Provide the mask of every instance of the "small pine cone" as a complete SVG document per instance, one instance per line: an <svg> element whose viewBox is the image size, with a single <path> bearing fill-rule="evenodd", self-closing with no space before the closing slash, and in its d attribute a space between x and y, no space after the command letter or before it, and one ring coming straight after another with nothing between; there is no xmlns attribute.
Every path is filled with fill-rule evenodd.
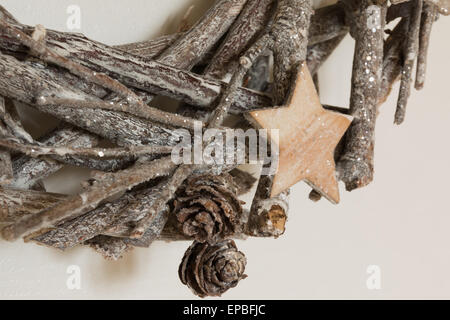
<svg viewBox="0 0 450 320"><path fill-rule="evenodd" d="M221 240L234 233L239 222L242 212L241 202L237 198L237 188L229 174L223 174L219 176L208 174L191 177L182 188L178 191L173 210L180 230L186 235L200 242L208 241L213 242Z"/></svg>
<svg viewBox="0 0 450 320"><path fill-rule="evenodd" d="M182 283L186 285L197 295L201 297L212 296L220 296L229 289L235 287L240 280L248 276L244 274L246 263L246 259L244 254L237 250L236 243L232 240L226 240L213 244L206 242L203 243L196 241L188 248L179 267L179 276Z"/></svg>

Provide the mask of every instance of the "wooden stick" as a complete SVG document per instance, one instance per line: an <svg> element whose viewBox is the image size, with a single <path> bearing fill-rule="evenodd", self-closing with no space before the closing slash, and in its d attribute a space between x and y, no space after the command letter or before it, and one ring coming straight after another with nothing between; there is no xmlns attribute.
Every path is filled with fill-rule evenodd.
<svg viewBox="0 0 450 320"><path fill-rule="evenodd" d="M311 20L311 24L309 40L309 44L311 45L331 39L343 33L348 33L348 28L345 23L345 14L342 8L337 4L334 5L327 6L316 10ZM181 32L173 34L161 36L155 39L121 45L114 46L114 48L136 55L149 58L154 58L161 54L165 50L174 43L176 39L180 38L185 33ZM252 19L259 15L261 11L265 9L263 5L258 6L258 8L252 7L259 12L254 15L248 15L249 19ZM252 6L257 3L254 1L247 1L245 9L249 13ZM244 12L240 14L243 16ZM246 22L250 24L250 21Z"/></svg>
<svg viewBox="0 0 450 320"><path fill-rule="evenodd" d="M386 16L386 24L387 24L400 17L401 18L405 18L410 16L411 12L411 2L402 2L404 3L392 4L390 5L388 9Z"/></svg>
<svg viewBox="0 0 450 320"><path fill-rule="evenodd" d="M439 13L443 15L449 15L450 13L450 3L447 1L449 0L425 0L425 2L436 6L438 10ZM407 1L412 1L410 0L392 0L390 1L394 4L398 4L403 3Z"/></svg>
<svg viewBox="0 0 450 320"><path fill-rule="evenodd" d="M273 41L269 34L266 34L259 38L244 54L239 60L239 65L233 76L218 105L209 119L208 128L214 128L219 126L223 121L225 116L231 108L232 104L236 99L236 94L237 90L243 81L244 77L255 61L266 48L272 45Z"/></svg>
<svg viewBox="0 0 450 320"><path fill-rule="evenodd" d="M3 185L11 183L12 179L14 178L12 165L11 158L9 151L1 149L0 150L0 186ZM0 120L0 134L6 134L8 133L6 129L6 128Z"/></svg>
<svg viewBox="0 0 450 320"><path fill-rule="evenodd" d="M275 84L274 93L274 103L277 105L282 105L287 97L292 78L298 67L307 57L308 35L311 22L312 8L312 1L279 1L272 28L270 32L274 39L273 49L274 55L274 80ZM288 208L287 201L290 190L286 190L275 197L270 197L270 193L273 181L273 176L262 176L258 184L257 189L250 211L248 220L247 233L252 235L259 236L270 234L273 236L280 236L284 231L284 224L287 220Z"/></svg>
<svg viewBox="0 0 450 320"><path fill-rule="evenodd" d="M64 68L68 70L72 73L80 77L104 87L116 93L127 100L129 102L138 104L140 100L131 90L117 81L104 74L99 74L78 63L63 57L47 47L43 41L38 41L29 36L17 28L5 21L0 20L0 26L2 30L12 37L16 38L22 44L28 47L31 53L43 60Z"/></svg>
<svg viewBox="0 0 450 320"><path fill-rule="evenodd" d="M250 45L255 41L255 37L262 31L270 18L273 0L249 0L239 16L231 27L225 39L220 46L203 72L206 77L213 79L224 79L231 76L237 68L239 63L239 58ZM193 116L200 119L207 118L208 114L206 110L198 110L194 107L187 104L180 104L178 111L180 113Z"/></svg>
<svg viewBox="0 0 450 320"><path fill-rule="evenodd" d="M114 46L114 48L139 56L150 58L154 58L159 55L170 46L173 44L176 39L180 37L184 33L174 33L176 34L164 35L152 40L145 41L127 44Z"/></svg>
<svg viewBox="0 0 450 320"><path fill-rule="evenodd" d="M105 204L94 210L78 218L62 223L43 234L34 237L29 235L25 241L34 241L44 245L62 250L66 250L95 237L101 234L122 238L129 238L133 227L133 222L142 217L143 213L138 206L134 207L135 211L125 210L126 203L136 203L133 199L138 199L157 190L153 187L150 188L144 191L133 191L112 202ZM70 197L66 195L36 191L4 188L0 188L0 224L14 223L23 217L44 210ZM174 227L173 223L168 223L156 240L169 241L192 241L193 239L183 234L178 228ZM244 239L248 234L242 233L245 227L238 227L236 233L231 236L236 239ZM138 243L130 239L121 239L130 244L137 245ZM262 236L263 232L256 232ZM154 199L158 196L155 194Z"/></svg>
<svg viewBox="0 0 450 320"><path fill-rule="evenodd" d="M45 113L48 113L58 118L109 139L119 145L131 144L138 145L152 144L167 145L174 145L179 139L176 134L170 134L175 130L173 127L155 123L133 116L105 110L79 109L62 106L56 107L52 106L36 105L35 102L38 95L48 91L54 93L56 97L66 98L68 97L83 100L95 100L96 97L77 89L69 79L65 77L65 73L50 66L40 65L36 62L20 61L11 56L0 53L0 69L3 75L8 73L9 77L0 77L0 94L30 105Z"/></svg>
<svg viewBox="0 0 450 320"><path fill-rule="evenodd" d="M408 32L409 20L408 16L400 21L391 33L386 41L384 46L383 69L379 94L378 97L378 106L385 102L391 91L393 85L399 78L403 65L403 53L404 43Z"/></svg>
<svg viewBox="0 0 450 320"><path fill-rule="evenodd" d="M167 210L163 212L154 209L158 200L164 193L167 188L169 179L168 177L164 177L159 183L148 185L141 189L133 190L125 194L120 198L109 203L105 203L94 210L81 216L56 226L58 227L36 237L28 236L27 239L31 239L46 245L58 248L63 250L72 247L96 236L101 234L124 238L130 238L137 221L148 215L150 211L157 212L157 215L153 217L152 228L147 229L144 235L138 239L123 239L129 244L136 246L149 246L152 241L156 239L167 239L158 235L159 230L163 227L166 229L167 238L175 238L189 240L193 240L181 234L179 229L174 229L170 227L165 228L165 223L169 217ZM238 184L240 190L244 193L251 187L248 184L248 177L238 171L238 176L234 177L234 182Z"/></svg>
<svg viewBox="0 0 450 320"><path fill-rule="evenodd" d="M269 176L261 176L250 211L247 224L244 229L245 234L257 237L278 237L284 233L289 209L289 197L290 191L289 189L281 193L275 197L270 197L270 193L273 181L273 177Z"/></svg>
<svg viewBox="0 0 450 320"><path fill-rule="evenodd" d="M313 12L312 1L308 0L297 1L289 0L279 0L277 11L275 15L275 20L270 33L274 36L275 42L273 46L274 58L274 105L282 105L287 97L287 92L290 86L290 82L300 63L306 59L310 21Z"/></svg>
<svg viewBox="0 0 450 320"><path fill-rule="evenodd" d="M431 34L432 26L438 15L436 6L428 3L424 1L422 14L421 19L421 23L419 35L419 44L417 62L417 66L415 84L415 89L420 90L424 87L427 63L428 50L430 39Z"/></svg>
<svg viewBox="0 0 450 320"><path fill-rule="evenodd" d="M56 228L52 228L44 233L40 234L32 234L26 237L26 240L30 240L62 250L68 249L73 247L102 233L106 229L119 223L123 220L122 210L130 203L132 203L137 195L143 191L131 191L118 199L102 205L95 209L77 218L69 220L60 224L55 224ZM135 217L128 217L132 222ZM47 209L52 207L42 208Z"/></svg>
<svg viewBox="0 0 450 320"><path fill-rule="evenodd" d="M118 79L127 85L138 88L153 94L162 94L195 105L206 108L211 108L212 103L214 103L226 86L226 83L205 78L195 74L165 65L155 61L131 55L91 41L86 39L79 39L77 35L64 35L73 45L64 49L62 54L99 72L105 72ZM270 106L271 102L268 96L243 88L238 89L238 99L234 105L234 112L246 112L250 109L262 108ZM47 29L47 46L57 49L60 45L59 34ZM15 40L3 36L0 40L0 48L5 45L9 48L14 45ZM96 50L87 58L85 51L86 41L90 42L91 50Z"/></svg>
<svg viewBox="0 0 450 320"><path fill-rule="evenodd" d="M101 235L87 241L86 240L86 245L88 245L103 256L106 260L117 260L123 257L125 253L133 249L134 248L126 243L121 239Z"/></svg>
<svg viewBox="0 0 450 320"><path fill-rule="evenodd" d="M14 160L13 164L14 174L14 179L7 186L11 188L22 189L28 189L33 187L37 183L46 177L62 168L62 164L50 158L41 159L31 158L27 156L21 156ZM58 129L41 139L40 142L45 145L77 147L90 147L98 143L98 138L81 130L71 127L64 127L59 129Z"/></svg>
<svg viewBox="0 0 450 320"><path fill-rule="evenodd" d="M402 54L404 41L408 30L409 21L408 23L408 17L402 19L393 30L388 38L385 42L384 49L383 66L383 70L381 79L379 95L378 94L377 109L385 102L391 91L393 85L398 79L400 75L403 63L403 59ZM328 110L339 112L345 114L349 114L350 109L344 109L339 107L324 105L323 107ZM317 202L323 197L313 189L309 195L310 200ZM343 151L336 149L335 159L338 160L341 156Z"/></svg>
<svg viewBox="0 0 450 320"><path fill-rule="evenodd" d="M47 30L46 44L60 54L82 63L99 72L104 72L130 86L135 87L153 94L161 94L184 101L189 104L206 108L210 108L225 88L226 84L203 77L150 60L123 52L87 39L79 35L63 33ZM252 91L240 88L238 92L238 98L233 106L232 112L246 112L252 109L259 109L274 105L267 96L256 93ZM13 38L3 37L0 40L0 47L8 50L23 51L17 44L17 40ZM61 41L70 42L72 46L61 49ZM32 28L20 25L21 29L27 32L31 32Z"/></svg>
<svg viewBox="0 0 450 320"><path fill-rule="evenodd" d="M130 156L126 156L119 158L104 159L100 158L99 159L80 156L59 156L55 155L50 157L60 163L78 167L82 167L94 170L108 172L115 172L129 167L136 161L136 157Z"/></svg>
<svg viewBox="0 0 450 320"><path fill-rule="evenodd" d="M410 91L414 62L417 56L418 49L419 33L421 22L420 23L422 12L423 0L412 0L411 12L411 16L409 20L409 30L407 35L407 39L404 51L404 59L405 59L403 67L399 95L394 119L394 123L399 125L404 121L407 103L407 101L410 95Z"/></svg>
<svg viewBox="0 0 450 320"><path fill-rule="evenodd" d="M8 150L4 150L0 148L0 186L6 184L10 183L13 178L13 171L12 167L11 156ZM9 134L6 127L5 126L1 120L0 121L0 135L7 135ZM3 97L0 97L0 109L4 108L4 101Z"/></svg>
<svg viewBox="0 0 450 320"><path fill-rule="evenodd" d="M339 178L344 182L348 191L367 185L373 178L373 167L374 135L378 97L381 80L383 55L383 41L387 1L375 1L365 0L361 1L345 0L343 2L351 24L350 34L356 39L355 51L353 63L352 84L350 103L350 113L354 119L346 134L344 150L337 164ZM368 21L374 22L370 25Z"/></svg>
<svg viewBox="0 0 450 320"><path fill-rule="evenodd" d="M241 11L246 1L247 0L218 0L212 8L204 15L200 21L187 32L180 37L167 49L159 56L157 60L162 63L183 69L191 69L212 47L223 35L229 28Z"/></svg>
<svg viewBox="0 0 450 320"><path fill-rule="evenodd" d="M5 185L10 183L13 178L13 173L12 166L11 157L9 152L4 150L0 150L0 185Z"/></svg>
<svg viewBox="0 0 450 320"><path fill-rule="evenodd" d="M36 191L5 188L0 188L0 223L14 223L24 216L39 212L66 198L68 196L59 194Z"/></svg>
<svg viewBox="0 0 450 320"><path fill-rule="evenodd" d="M271 15L273 0L248 0L240 15L235 21L222 44L212 58L211 62L205 70L204 74L212 78L223 79L225 75L236 68L240 56L249 46L252 41L264 28L268 22Z"/></svg>
<svg viewBox="0 0 450 320"><path fill-rule="evenodd" d="M113 103L107 103L99 102L93 105L98 108L112 110L117 110L130 113L137 116L167 124L182 125L188 123L193 124L192 120L162 111L152 107L145 105L138 95L117 81L104 74L97 73L78 63L61 56L47 47L44 42L35 40L13 26L3 21L0 21L0 26L11 35L19 39L21 43L29 47L32 53L47 62L53 63L68 70L74 74L89 81L104 87L126 99L127 103L117 105ZM37 99L40 104L45 104L48 99L44 94ZM90 103L81 101L77 106L84 106L88 105L92 107ZM70 99L63 101L70 102ZM68 106L73 106L73 103Z"/></svg>
<svg viewBox="0 0 450 320"><path fill-rule="evenodd" d="M172 113L163 111L158 109L146 106L145 108L130 108L130 105L122 103L118 103L103 101L89 101L74 99L56 98L43 95L37 99L37 104L43 106L49 105L54 106L63 105L67 107L80 108L100 109L107 110L126 112L145 119L162 123L174 126L187 128L193 130L196 123L198 126L198 120Z"/></svg>
<svg viewBox="0 0 450 320"><path fill-rule="evenodd" d="M155 59L155 60L164 64L186 70L189 70L205 57L205 56L228 29L240 12L246 0L217 0L215 3L202 18L201 20L188 31L184 33L180 36ZM151 101L154 97L150 96L147 99Z"/></svg>
<svg viewBox="0 0 450 320"><path fill-rule="evenodd" d="M3 229L2 236L9 241L14 240L23 235L29 233L52 226L64 220L75 218L97 207L103 200L115 196L128 189L157 177L167 175L176 167L170 156L147 163L137 163L130 168L113 173L105 174L102 176L103 180L95 183L79 195L75 195L42 212L25 217L16 223Z"/></svg>
<svg viewBox="0 0 450 320"><path fill-rule="evenodd" d="M166 154L171 153L173 147L165 146L131 146L119 148L75 148L66 146L62 147L48 146L43 146L32 144L21 143L7 138L0 138L0 146L4 147L11 150L18 151L34 158L37 158L41 156L56 155L61 157L66 156L86 157L105 158L112 158L135 157L152 154Z"/></svg>

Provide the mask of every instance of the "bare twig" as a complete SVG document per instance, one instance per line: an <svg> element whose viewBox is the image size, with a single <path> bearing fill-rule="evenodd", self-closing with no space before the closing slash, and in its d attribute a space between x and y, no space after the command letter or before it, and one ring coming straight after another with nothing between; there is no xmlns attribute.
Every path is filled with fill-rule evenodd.
<svg viewBox="0 0 450 320"><path fill-rule="evenodd" d="M261 176L251 208L247 223L245 229L245 233L251 236L262 237L278 237L284 233L289 209L289 198L290 190L283 191L278 195L274 197L270 197L270 193L273 181L273 176Z"/></svg>
<svg viewBox="0 0 450 320"><path fill-rule="evenodd" d="M34 141L30 134L24 129L22 125L18 114L13 103L9 100L5 101L4 97L0 97L0 118L17 138L21 138L25 141L32 143Z"/></svg>
<svg viewBox="0 0 450 320"><path fill-rule="evenodd" d="M337 4L319 8L321 9L316 10L311 20L311 25L309 39L309 45L311 45L331 39L343 33L347 33L348 29L345 23L345 15L344 10ZM176 34L164 35L155 39L139 42L114 46L114 48L143 57L152 58L156 57L174 43L184 33L174 33ZM249 18L257 18L262 10L264 12L263 4L253 8L259 12L254 15L249 15ZM247 1L245 10L249 13L251 7L258 3L254 1ZM269 1L267 0L259 0L261 4L261 1ZM244 12L240 13L243 17ZM251 23L249 20L247 23Z"/></svg>
<svg viewBox="0 0 450 320"><path fill-rule="evenodd" d="M420 23L422 12L423 0L412 0L411 12L411 16L409 20L409 30L407 35L407 39L404 50L404 62L400 87L399 95L397 103L397 108L395 114L394 123L399 125L404 121L407 103L407 101L410 95L413 67L418 51L419 33L421 22Z"/></svg>
<svg viewBox="0 0 450 320"><path fill-rule="evenodd" d="M189 119L178 119L177 116L145 105L139 96L119 82L104 74L98 73L78 63L68 59L58 54L47 47L43 41L34 39L15 27L3 21L0 21L0 26L11 35L19 39L21 43L29 47L32 53L47 62L53 63L68 70L74 74L89 81L104 87L126 99L127 103L117 105L113 103L100 103L94 105L99 108L127 112L132 114L166 124L172 124L174 121L181 124L186 124ZM45 95L38 98L39 104L45 104L47 99Z"/></svg>
<svg viewBox="0 0 450 320"><path fill-rule="evenodd" d="M50 114L65 121L106 138L120 145L130 144L139 145L151 144L174 145L179 139L172 126L155 123L130 115L126 115L122 113L98 109L84 109L61 106L42 106L34 104L37 97L44 92L52 92L56 97L95 101L96 97L77 89L75 84L80 83L80 79L71 80L65 76L69 73L55 67L42 65L37 62L25 61L20 61L11 56L0 53L0 69L2 74L8 74L8 77L0 77L0 94L30 105L45 113Z"/></svg>
<svg viewBox="0 0 450 320"><path fill-rule="evenodd" d="M54 155L62 157L63 156L89 157L100 158L112 158L135 157L152 154L166 154L171 152L172 147L164 146L131 146L119 148L75 148L67 146L62 147L52 146L42 146L34 144L27 144L18 142L11 139L0 138L0 146L4 147L8 149L18 151L32 157L36 158L42 156Z"/></svg>
<svg viewBox="0 0 450 320"><path fill-rule="evenodd" d="M159 56L157 60L162 63L183 69L190 69L202 58L205 53L209 51L216 42L228 29L239 14L244 5L247 0L218 0L212 8L203 16L201 20L182 36L177 39L174 43Z"/></svg>
<svg viewBox="0 0 450 320"><path fill-rule="evenodd" d="M21 217L38 212L47 208L66 198L67 196L59 194L36 191L5 188L0 188L0 223L13 223L19 220Z"/></svg>
<svg viewBox="0 0 450 320"><path fill-rule="evenodd" d="M373 166L374 136L377 106L381 80L383 55L383 40L387 3L383 0L366 0L360 1L346 0L342 2L345 6L351 26L350 33L356 40L353 64L352 85L350 103L350 113L354 119L346 134L344 150L337 164L338 176L346 185L346 189L350 191L366 185L373 180Z"/></svg>
<svg viewBox="0 0 450 320"><path fill-rule="evenodd" d="M124 208L129 204L134 202L139 193L148 191L131 191L118 199L102 205L95 209L79 217L67 221L60 224L56 224L54 228L42 234L36 235L31 234L27 239L39 242L45 245L54 247L58 249L64 250L75 246L100 234L104 231L119 223L123 223L124 217L121 213ZM136 216L126 217L132 222ZM48 209L48 207L42 209Z"/></svg>
<svg viewBox="0 0 450 320"><path fill-rule="evenodd" d="M274 81L275 85L274 96L274 103L277 105L282 105L286 99L293 76L298 67L307 57L308 35L311 23L312 7L312 2L308 0L306 1L279 1L273 24L270 33L274 40L273 48L274 56ZM270 197L273 180L273 176L262 176L258 184L256 193L252 203L248 220L247 233L253 235L260 236L266 234L271 234L277 236L281 235L284 231L284 223L287 218L288 209L287 200L290 190L285 190L275 197Z"/></svg>
<svg viewBox="0 0 450 320"><path fill-rule="evenodd" d="M248 46L252 39L260 33L268 22L271 12L273 0L248 0L240 15L231 28L222 44L214 55L204 74L212 78L221 79L229 72L234 72L237 62L236 62Z"/></svg>
<svg viewBox="0 0 450 320"><path fill-rule="evenodd" d="M11 157L9 152L4 150L0 150L0 185L2 185L9 184L13 178L13 173L12 166Z"/></svg>
<svg viewBox="0 0 450 320"><path fill-rule="evenodd" d="M100 235L90 240L86 241L86 245L88 245L103 256L106 260L117 260L123 257L124 254L134 248L122 240L122 239Z"/></svg>
<svg viewBox="0 0 450 320"><path fill-rule="evenodd" d="M175 164L171 160L170 156L147 163L138 163L128 169L122 170L115 173L103 174L102 181L98 181L88 188L81 194L72 196L65 201L59 203L45 211L25 217L16 223L3 229L2 234L6 240L14 240L24 234L47 228L60 222L63 220L72 219L85 213L97 207L103 201L119 194L125 190L130 189L137 185L157 177L167 175L175 168Z"/></svg>
<svg viewBox="0 0 450 320"><path fill-rule="evenodd" d="M233 76L218 105L210 117L208 124L208 128L213 128L219 126L223 122L224 116L228 113L231 108L232 104L236 99L236 92L240 85L242 84L244 77L253 64L256 58L268 47L272 45L272 37L268 34L266 34L259 38L245 53L239 60L239 65Z"/></svg>
<svg viewBox="0 0 450 320"><path fill-rule="evenodd" d="M8 150L4 150L0 147L0 186L6 184L10 183L13 178L13 172L11 160L11 156ZM3 135L8 135L8 132L0 118L0 134ZM0 109L4 108L4 101L3 97L0 97Z"/></svg>
<svg viewBox="0 0 450 320"><path fill-rule="evenodd" d="M34 39L14 26L6 22L0 20L0 27L11 36L18 39L20 43L28 47L32 53L47 62L55 64L68 70L74 74L108 89L118 94L132 103L138 103L140 100L132 91L117 81L104 74L97 73L78 63L61 56L47 47L45 43Z"/></svg>
<svg viewBox="0 0 450 320"><path fill-rule="evenodd" d="M292 77L299 64L306 59L310 21L313 12L312 5L312 1L308 0L297 1L285 0L279 1L274 23L271 30L271 34L273 35L275 42L273 46L274 58L274 105L282 105L285 101Z"/></svg>
<svg viewBox="0 0 450 320"><path fill-rule="evenodd" d="M438 15L436 6L428 3L424 1L423 7L419 37L419 45L417 61L417 66L415 84L415 88L418 90L422 89L424 85L426 72L428 50L430 39L431 34L432 26Z"/></svg>
<svg viewBox="0 0 450 320"><path fill-rule="evenodd" d="M27 156L22 156L14 160L13 164L14 174L14 178L8 185L8 187L20 189L28 189L32 187L42 179L59 170L64 165L50 158L40 159L30 158ZM98 143L98 138L81 130L71 127L66 127L55 131L41 139L41 143L45 145L79 147L90 147Z"/></svg>
<svg viewBox="0 0 450 320"><path fill-rule="evenodd" d="M198 120L172 113L163 111L158 109L146 106L145 108L130 108L130 105L123 103L118 103L102 101L90 101L75 99L54 98L49 96L42 95L37 100L37 104L43 106L49 105L54 106L63 105L67 107L80 108L100 109L107 110L126 112L145 119L154 121L179 127L182 127L190 129L194 129L195 122L198 126Z"/></svg>
<svg viewBox="0 0 450 320"><path fill-rule="evenodd" d="M171 45L173 44L176 39L182 35L182 33L174 33L176 34L164 35L152 40L145 41L114 46L116 49L136 55L149 58L153 58L159 55Z"/></svg>
<svg viewBox="0 0 450 320"><path fill-rule="evenodd" d="M391 91L393 85L399 78L403 65L403 53L404 43L408 32L409 20L408 16L400 21L391 33L386 41L384 46L383 69L381 80L380 89L378 96L378 106L385 102Z"/></svg>

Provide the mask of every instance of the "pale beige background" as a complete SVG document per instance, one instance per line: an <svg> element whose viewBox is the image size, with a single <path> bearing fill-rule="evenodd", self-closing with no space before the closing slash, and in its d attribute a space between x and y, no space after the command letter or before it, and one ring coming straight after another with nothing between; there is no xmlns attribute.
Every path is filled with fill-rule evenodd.
<svg viewBox="0 0 450 320"><path fill-rule="evenodd" d="M450 172L450 152L449 148L450 126L449 84L450 18L443 17L434 26L429 58L429 66L426 87L420 92L413 91L408 109L406 123L400 127L392 125L397 85L393 95L383 107L377 126L375 180L369 187L349 193L342 191L342 202L337 206L324 201L313 203L307 199L309 190L303 182L293 188L290 215L286 234L278 240L254 239L238 242L238 247L246 253L248 260L247 273L249 277L223 296L229 299L238 298L266 299L355 298L371 299L388 298L450 298L450 211L448 207ZM165 298L169 299L194 298L189 290L180 284L177 275L178 264L188 243L155 243L150 249L137 249L119 262L108 262L88 248L79 248L63 253L19 241L15 243L0 242L0 298ZM81 0L1 0L0 3L10 10L20 21L31 25L41 23L50 28L66 30L66 9L69 4L78 4L82 11L82 32L94 39L110 44L115 44L148 39L160 34L174 31L180 18L191 4L198 6L192 17L198 18L213 0L108 0L95 1ZM348 37L320 71L322 103L347 106L349 97L353 41ZM83 170L59 173L47 181L47 188L57 192L73 192L78 185L59 183L61 178L87 176ZM69 265L79 265L82 272L82 288L78 292L66 288L66 270ZM366 286L368 265L378 265L381 269L381 290L368 290Z"/></svg>

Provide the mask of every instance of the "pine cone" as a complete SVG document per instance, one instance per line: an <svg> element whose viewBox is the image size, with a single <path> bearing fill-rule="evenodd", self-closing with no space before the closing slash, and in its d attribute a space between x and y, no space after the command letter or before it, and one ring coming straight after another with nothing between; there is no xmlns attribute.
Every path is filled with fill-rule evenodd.
<svg viewBox="0 0 450 320"><path fill-rule="evenodd" d="M240 280L248 276L244 274L246 263L246 259L244 254L237 250L236 243L232 240L225 240L215 244L203 243L196 241L188 248L179 267L179 276L182 283L186 285L197 295L201 297L210 296L219 296L231 288L235 287Z"/></svg>
<svg viewBox="0 0 450 320"><path fill-rule="evenodd" d="M181 188L174 203L174 211L179 227L184 234L191 237L200 242L208 241L213 242L221 240L234 233L242 212L241 202L237 198L237 188L229 174L223 174L218 176L206 174L192 177L188 180L185 186Z"/></svg>

